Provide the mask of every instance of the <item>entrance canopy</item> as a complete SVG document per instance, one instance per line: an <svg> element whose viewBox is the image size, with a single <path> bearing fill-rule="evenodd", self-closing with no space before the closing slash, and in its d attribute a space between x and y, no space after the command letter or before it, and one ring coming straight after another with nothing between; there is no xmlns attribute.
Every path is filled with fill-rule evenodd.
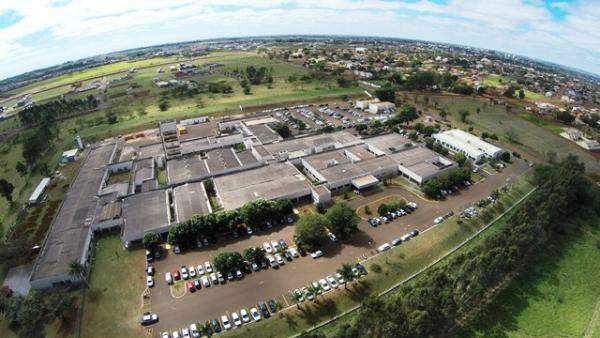
<svg viewBox="0 0 600 338"><path fill-rule="evenodd" d="M377 184L379 181L377 178L372 175L366 175L358 178L352 179L351 183L355 188L359 190L370 187Z"/></svg>

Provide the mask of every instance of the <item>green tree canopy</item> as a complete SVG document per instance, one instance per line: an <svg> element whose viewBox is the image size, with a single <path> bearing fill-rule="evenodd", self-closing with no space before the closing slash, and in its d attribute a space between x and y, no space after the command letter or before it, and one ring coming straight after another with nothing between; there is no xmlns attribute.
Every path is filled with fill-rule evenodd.
<svg viewBox="0 0 600 338"><path fill-rule="evenodd" d="M327 230L330 226L328 218L320 214L311 214L303 216L296 224L294 231L294 240L301 243L309 250L315 250L321 246L326 242L328 233Z"/></svg>
<svg viewBox="0 0 600 338"><path fill-rule="evenodd" d="M326 216L329 221L329 230L337 236L343 239L349 238L358 232L358 224L360 219L354 209L350 208L346 203L342 202L336 204L327 211Z"/></svg>

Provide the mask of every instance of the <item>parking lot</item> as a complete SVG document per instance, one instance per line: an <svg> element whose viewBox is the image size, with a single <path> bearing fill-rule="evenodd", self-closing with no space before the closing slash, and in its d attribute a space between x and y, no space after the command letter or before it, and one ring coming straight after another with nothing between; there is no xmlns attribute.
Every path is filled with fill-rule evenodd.
<svg viewBox="0 0 600 338"><path fill-rule="evenodd" d="M376 248L380 245L415 230L423 231L432 226L435 218L451 211L459 212L488 195L495 189L514 179L529 168L523 161L516 161L499 173L490 171L481 173L482 179L478 182L443 201L435 201L427 200L402 187L392 186L353 199L348 203L356 209L390 196L403 196L406 200L416 202L420 208L414 212L377 227L370 226L365 219L359 223L360 232L351 241L340 244L329 243L324 249L325 256L314 260L309 256L296 258L277 269L266 269L246 275L243 279L203 288L193 293L187 292L183 295L173 296L170 288L165 281L165 273L177 271L182 266L196 266L212 259L218 252L229 251L241 251L252 246L260 246L266 241L283 239L292 246L293 226L276 227L268 231L259 231L250 237L246 236L238 239L222 239L216 244L180 255L169 253L167 257L153 263L156 270L155 285L151 291L151 311L159 315L160 321L153 326L155 334L165 331L171 332L196 322L203 323L208 320L221 317L221 315L255 307L257 302L275 298L282 299L284 308L291 299L283 296L292 290L303 287L328 275L334 275L343 263L356 263L376 253ZM145 282L143 271L140 271L140 284Z"/></svg>

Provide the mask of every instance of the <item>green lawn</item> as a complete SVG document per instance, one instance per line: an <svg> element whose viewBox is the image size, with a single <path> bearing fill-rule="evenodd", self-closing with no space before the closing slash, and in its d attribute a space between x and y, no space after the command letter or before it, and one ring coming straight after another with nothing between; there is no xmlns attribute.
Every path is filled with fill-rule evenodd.
<svg viewBox="0 0 600 338"><path fill-rule="evenodd" d="M94 255L94 259L90 282L90 287L86 292L83 311L82 326L82 337L139 337L143 333L137 321L140 314L141 296L145 286L143 276L139 271L143 271L145 264L144 255L138 250L125 250L117 234L106 237L102 237L97 240Z"/></svg>
<svg viewBox="0 0 600 338"><path fill-rule="evenodd" d="M358 304L367 294L381 292L398 282L408 277L445 254L449 250L480 229L484 223L481 219L464 222L459 225L454 217L420 235L415 239L374 258L366 262L366 268L372 272L358 283L352 283L347 290L342 288L339 292L329 293L326 298L321 297L318 304L306 302L301 305L300 309L294 308L278 315L278 320L267 320L227 333L227 337L272 337L289 336L329 319ZM513 190L501 196L498 210L493 210L490 215L499 214L501 208L507 208L532 188L523 176L514 186ZM318 330L326 332L333 330L335 326L349 319L353 315L349 315ZM381 267L381 272L377 273L373 272L374 263Z"/></svg>
<svg viewBox="0 0 600 338"><path fill-rule="evenodd" d="M582 221L582 230L560 238L541 249L539 254L526 270L513 281L478 319L470 332L462 332L459 336L489 337L494 336L517 337L583 337L588 328L589 337L600 337L600 322L598 318L591 322L594 310L599 311L598 302L600 302L600 249L597 244L600 239L600 219L596 218L588 221Z"/></svg>

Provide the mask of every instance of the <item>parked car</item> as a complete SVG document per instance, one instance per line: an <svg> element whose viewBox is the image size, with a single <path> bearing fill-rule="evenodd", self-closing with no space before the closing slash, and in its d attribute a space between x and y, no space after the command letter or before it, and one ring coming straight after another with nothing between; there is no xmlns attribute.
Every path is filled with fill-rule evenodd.
<svg viewBox="0 0 600 338"><path fill-rule="evenodd" d="M335 243L336 242L338 241L336 236L334 235L336 234L330 233L328 235L331 241Z"/></svg>
<svg viewBox="0 0 600 338"><path fill-rule="evenodd" d="M215 274L214 272L210 274L211 283L214 284L219 284L218 278L216 274L216 272Z"/></svg>
<svg viewBox="0 0 600 338"><path fill-rule="evenodd" d="M270 316L270 314L265 303L263 302L258 302L257 306L261 313L261 315L265 318L269 318Z"/></svg>
<svg viewBox="0 0 600 338"><path fill-rule="evenodd" d="M219 333L217 332L221 332L221 326L218 320L216 319L212 319L210 322L212 328L214 332Z"/></svg>
<svg viewBox="0 0 600 338"><path fill-rule="evenodd" d="M194 279L193 282L195 289L197 290L201 289L201 284L200 280L196 279Z"/></svg>
<svg viewBox="0 0 600 338"><path fill-rule="evenodd" d="M208 261L204 263L205 267L206 274L207 273L212 273L213 271L212 267L210 263L210 261L209 263Z"/></svg>
<svg viewBox="0 0 600 338"><path fill-rule="evenodd" d="M396 246L402 243L402 239L400 238L396 238L392 240L391 243L392 246Z"/></svg>
<svg viewBox="0 0 600 338"><path fill-rule="evenodd" d="M187 280L189 278L189 274L187 268L184 266L182 266L180 270L181 270L181 277L185 280Z"/></svg>
<svg viewBox="0 0 600 338"><path fill-rule="evenodd" d="M296 289L292 292L294 292L294 294L298 296L298 300L299 302L303 302L304 300L304 292L300 291L302 290Z"/></svg>
<svg viewBox="0 0 600 338"><path fill-rule="evenodd" d="M269 264L272 268L278 268L279 266L279 265L274 257L270 255L266 256L267 260L268 260Z"/></svg>
<svg viewBox="0 0 600 338"><path fill-rule="evenodd" d="M197 265L196 269L197 271L198 276L203 275L205 273L204 269L202 265Z"/></svg>
<svg viewBox="0 0 600 338"><path fill-rule="evenodd" d="M175 245L173 248L173 253L177 254L181 254L182 250L181 249L178 245Z"/></svg>
<svg viewBox="0 0 600 338"><path fill-rule="evenodd" d="M308 292L308 288L304 287L302 290L303 294L306 295L307 299L311 301L314 299L314 295L313 294Z"/></svg>
<svg viewBox="0 0 600 338"><path fill-rule="evenodd" d="M246 309L241 309L240 311L240 315L243 323L249 323L251 319Z"/></svg>
<svg viewBox="0 0 600 338"><path fill-rule="evenodd" d="M171 273L169 272L168 271L165 275L165 279L168 285L169 283L169 285L173 284L173 278Z"/></svg>
<svg viewBox="0 0 600 338"><path fill-rule="evenodd" d="M288 247L286 242L282 239L279 240L279 246L284 250L288 248L286 247Z"/></svg>
<svg viewBox="0 0 600 338"><path fill-rule="evenodd" d="M418 230L414 230L410 232L411 237L415 237L419 235L419 231Z"/></svg>
<svg viewBox="0 0 600 338"><path fill-rule="evenodd" d="M200 334L196 324L194 323L192 324L191 324L189 328L190 328L191 334L193 338L199 338L200 336Z"/></svg>
<svg viewBox="0 0 600 338"><path fill-rule="evenodd" d="M250 309L250 313L254 321L259 321L261 320L261 316L257 309L253 307L253 308Z"/></svg>
<svg viewBox="0 0 600 338"><path fill-rule="evenodd" d="M186 287L188 290L189 291L193 293L194 291L195 293L195 287L193 282L191 281L187 281L186 283Z"/></svg>
<svg viewBox="0 0 600 338"><path fill-rule="evenodd" d="M242 324L242 322L239 315L235 312L232 312L231 315L231 319L234 325L237 326L241 326Z"/></svg>
<svg viewBox="0 0 600 338"><path fill-rule="evenodd" d="M181 338L181 337L178 331L173 331L172 334L172 338Z"/></svg>
<svg viewBox="0 0 600 338"><path fill-rule="evenodd" d="M231 323L227 315L222 315L221 317L221 321L225 330L230 330L232 327Z"/></svg>
<svg viewBox="0 0 600 338"><path fill-rule="evenodd" d="M248 226L246 229L247 236L248 235L252 235L254 231L253 230L252 228Z"/></svg>
<svg viewBox="0 0 600 338"><path fill-rule="evenodd" d="M274 256L276 260L279 265L284 265L285 263L284 259L282 257L279 253L276 253Z"/></svg>
<svg viewBox="0 0 600 338"><path fill-rule="evenodd" d="M294 247L290 248L289 247L288 251L292 257L296 258L300 256L299 255L298 250Z"/></svg>
<svg viewBox="0 0 600 338"><path fill-rule="evenodd" d="M283 253L283 257L288 261L292 261L293 259L292 260L292 255L288 252L290 251L284 251Z"/></svg>
<svg viewBox="0 0 600 338"><path fill-rule="evenodd" d="M238 279L242 279L243 277L243 273L239 270L236 271L236 276Z"/></svg>
<svg viewBox="0 0 600 338"><path fill-rule="evenodd" d="M277 241L273 240L272 240L270 244L272 247L274 252L275 252L279 251L280 247L279 248L279 243Z"/></svg>
<svg viewBox="0 0 600 338"><path fill-rule="evenodd" d="M210 287L211 284L209 278L206 276L202 276L201 279L200 279L204 287Z"/></svg>
<svg viewBox="0 0 600 338"><path fill-rule="evenodd" d="M331 287L328 282L324 279L320 279L319 282L320 285L324 292L325 291L329 291L331 288Z"/></svg>
<svg viewBox="0 0 600 338"><path fill-rule="evenodd" d="M196 276L196 272L194 267L192 266L190 266L188 270L189 270L189 274L190 278L195 278Z"/></svg>
<svg viewBox="0 0 600 338"><path fill-rule="evenodd" d="M225 283L225 279L221 272L216 272L217 278L218 283L222 284Z"/></svg>
<svg viewBox="0 0 600 338"><path fill-rule="evenodd" d="M391 247L389 243L385 243L381 245L377 248L378 253L379 252L383 252L389 250Z"/></svg>
<svg viewBox="0 0 600 338"><path fill-rule="evenodd" d="M158 315L153 313L147 312L145 313L144 313L140 319L140 324L144 326L153 324L157 322L158 322Z"/></svg>
<svg viewBox="0 0 600 338"><path fill-rule="evenodd" d="M314 259L316 259L323 256L323 252L320 250L319 250L315 251L315 252L311 254L311 257Z"/></svg>
<svg viewBox="0 0 600 338"><path fill-rule="evenodd" d="M360 274L365 275L369 274L368 273L368 272L365 266L359 263L358 263L355 265L357 269L358 269Z"/></svg>
<svg viewBox="0 0 600 338"><path fill-rule="evenodd" d="M187 327L185 327L181 330L183 338L191 338L189 330Z"/></svg>
<svg viewBox="0 0 600 338"><path fill-rule="evenodd" d="M154 280L152 276L146 276L146 283L147 287L153 287L154 285Z"/></svg>
<svg viewBox="0 0 600 338"><path fill-rule="evenodd" d="M401 239L403 242L407 241L411 239L411 235L410 234L406 234L402 236Z"/></svg>
<svg viewBox="0 0 600 338"><path fill-rule="evenodd" d="M298 245L297 247L298 251L301 256L305 256L306 255L306 251L302 246Z"/></svg>
<svg viewBox="0 0 600 338"><path fill-rule="evenodd" d="M436 218L435 217L434 222L436 224L438 224L444 221L444 217L441 216Z"/></svg>
<svg viewBox="0 0 600 338"><path fill-rule="evenodd" d="M147 276L154 276L155 271L153 267L154 266L149 265L146 269L146 272Z"/></svg>
<svg viewBox="0 0 600 338"><path fill-rule="evenodd" d="M170 336L169 332L162 332L160 336L162 338L171 338L171 334Z"/></svg>
<svg viewBox="0 0 600 338"><path fill-rule="evenodd" d="M339 284L346 284L346 280L344 279L340 273L336 273L335 276Z"/></svg>
<svg viewBox="0 0 600 338"><path fill-rule="evenodd" d="M267 304L269 308L269 310L273 313L277 312L277 305L274 299L269 299L267 302Z"/></svg>
<svg viewBox="0 0 600 338"><path fill-rule="evenodd" d="M333 288L338 288L338 284L336 280L331 276L327 276L326 278L328 282L331 286Z"/></svg>
<svg viewBox="0 0 600 338"><path fill-rule="evenodd" d="M174 280L180 280L181 278L180 272L177 269L173 274Z"/></svg>
<svg viewBox="0 0 600 338"><path fill-rule="evenodd" d="M264 242L263 245L264 250L265 248L266 253L270 254L273 253L273 249L271 245L267 242Z"/></svg>
<svg viewBox="0 0 600 338"><path fill-rule="evenodd" d="M252 262L251 264L253 272L254 271L258 271L260 269L259 265L255 262Z"/></svg>

